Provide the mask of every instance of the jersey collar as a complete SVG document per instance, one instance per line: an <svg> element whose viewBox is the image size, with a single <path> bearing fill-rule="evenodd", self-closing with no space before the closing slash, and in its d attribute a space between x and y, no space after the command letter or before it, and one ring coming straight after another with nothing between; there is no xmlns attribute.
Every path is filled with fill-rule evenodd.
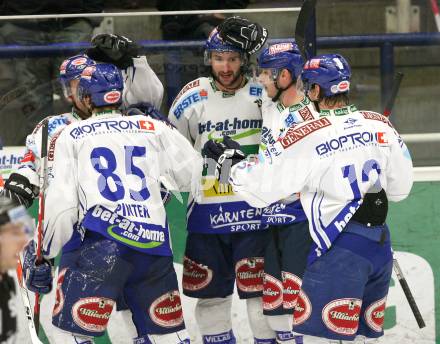
<svg viewBox="0 0 440 344"><path fill-rule="evenodd" d="M298 103L290 106L289 109L289 113L292 113L301 109L309 105L310 103L310 101L308 97L304 96L304 98ZM277 109L278 109L280 113L286 109L286 107L280 102L282 101L278 101L277 104Z"/></svg>
<svg viewBox="0 0 440 344"><path fill-rule="evenodd" d="M106 111L102 111L93 113L91 117L98 117L102 116L109 117L120 116L121 114L122 113L118 110L104 110Z"/></svg>
<svg viewBox="0 0 440 344"><path fill-rule="evenodd" d="M320 113L320 117L331 116L339 116L348 115L358 111L355 105L351 105L347 106L334 109L328 110L321 110Z"/></svg>

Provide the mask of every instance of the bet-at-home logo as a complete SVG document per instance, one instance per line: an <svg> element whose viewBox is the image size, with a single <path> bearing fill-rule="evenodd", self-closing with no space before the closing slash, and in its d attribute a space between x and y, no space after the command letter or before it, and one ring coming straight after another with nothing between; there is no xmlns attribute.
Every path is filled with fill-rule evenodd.
<svg viewBox="0 0 440 344"><path fill-rule="evenodd" d="M421 257L412 253L404 252L395 252L394 254L398 261L426 324L425 328L419 329L415 319L398 280L394 272L390 286L388 297L386 302L385 323L384 327L385 333L384 337L380 340L380 344L435 344L435 302L434 281L433 272L428 262Z"/></svg>

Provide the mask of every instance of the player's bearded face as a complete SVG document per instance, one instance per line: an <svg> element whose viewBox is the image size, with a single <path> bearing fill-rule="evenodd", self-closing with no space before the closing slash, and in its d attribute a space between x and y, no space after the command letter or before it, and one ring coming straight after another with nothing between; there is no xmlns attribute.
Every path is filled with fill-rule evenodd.
<svg viewBox="0 0 440 344"><path fill-rule="evenodd" d="M212 72L216 81L223 87L230 89L234 89L239 87L242 81L241 66L241 58L239 52L211 52L211 62Z"/></svg>
<svg viewBox="0 0 440 344"><path fill-rule="evenodd" d="M275 85L274 78L273 80L272 70L267 68L264 68L260 70L259 71L258 81L264 86L269 97L274 97L278 91Z"/></svg>

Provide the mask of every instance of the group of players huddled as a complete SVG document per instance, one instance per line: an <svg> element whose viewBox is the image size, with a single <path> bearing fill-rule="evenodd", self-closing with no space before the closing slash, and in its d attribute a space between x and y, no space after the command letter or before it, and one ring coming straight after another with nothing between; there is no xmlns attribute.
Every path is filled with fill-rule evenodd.
<svg viewBox="0 0 440 344"><path fill-rule="evenodd" d="M92 48L85 53L65 59L60 68L60 79L66 99L73 103L71 112L45 118L27 138L26 153L19 168L6 181L3 196L29 207L39 192L41 174L47 174L42 252L44 261L36 265L36 243L34 239L25 247L23 267L28 289L42 294L49 293L55 283L56 298L52 321L57 330L66 334L65 343L93 343L94 338L103 335L114 307L137 329L132 343L176 344L191 343L183 318L195 316L204 343L236 344L230 311L235 284L239 297L246 300L247 313L255 344L290 343L372 343L383 335L384 314L392 267L392 251L386 219L389 200L398 202L408 196L412 185L412 162L407 148L389 120L377 112L358 110L349 100L351 69L346 59L339 54L326 54L304 59L294 40L267 45L268 30L243 18L231 17L214 29L205 44L205 63L211 67L211 75L193 80L184 86L173 102L167 118L159 113L163 92L162 85L133 41L118 35L99 35L92 40ZM182 282L183 294L197 299L195 314L183 311L174 267L165 205L168 191L189 192L187 211L187 233ZM48 123L47 170L43 172L41 154L42 132ZM52 259L61 253L57 279L52 283ZM258 53L258 73L250 74L250 55Z"/></svg>

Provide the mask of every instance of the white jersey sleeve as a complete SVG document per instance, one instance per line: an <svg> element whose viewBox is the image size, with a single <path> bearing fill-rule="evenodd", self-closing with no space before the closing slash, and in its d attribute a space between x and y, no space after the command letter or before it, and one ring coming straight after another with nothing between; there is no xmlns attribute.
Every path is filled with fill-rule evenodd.
<svg viewBox="0 0 440 344"><path fill-rule="evenodd" d="M199 182L202 175L203 160L200 154L194 149L189 141L176 129L165 126L162 132L159 136L159 141L164 153L162 166L164 166L162 173L166 181L170 181L167 177L171 178L171 187L166 187L172 190L187 192L192 192L195 197L199 191Z"/></svg>
<svg viewBox="0 0 440 344"><path fill-rule="evenodd" d="M251 205L258 208L263 208L275 202L288 197L295 193L300 191L307 182L314 165L314 160L307 158L307 152L297 149L288 156L280 152L283 150L281 142L277 142L259 154L258 159L249 161L245 161L234 166L231 171L230 182L235 192Z"/></svg>
<svg viewBox="0 0 440 344"><path fill-rule="evenodd" d="M70 239L74 230L74 226L78 221L79 203L76 185L78 164L76 159L74 159L73 147L67 130L64 130L56 141L56 154L54 158L54 177L46 192L43 243L43 254L45 258L55 258L61 249Z"/></svg>
<svg viewBox="0 0 440 344"><path fill-rule="evenodd" d="M384 189L391 201L398 201L408 197L413 181L411 157L405 145L387 119L380 114L367 112L359 112L354 107L337 109L335 115L303 123L288 130L283 138L267 149L256 162L245 161L232 167L230 180L233 190L253 206L262 207L295 193L300 193L300 199L309 222L311 236L321 250L326 251L362 203L365 194L377 192Z"/></svg>
<svg viewBox="0 0 440 344"><path fill-rule="evenodd" d="M164 91L163 85L148 63L145 56L141 56L133 59L134 66L122 71L124 82L124 87L123 102L125 106L142 102L147 102L159 109L161 105Z"/></svg>
<svg viewBox="0 0 440 344"><path fill-rule="evenodd" d="M174 100L169 112L168 118L181 134L190 142L194 145L196 142L198 135L196 129L198 126L198 117L197 113L198 107L193 105L198 101L197 91L199 91L201 79L197 79L190 82L183 87Z"/></svg>

